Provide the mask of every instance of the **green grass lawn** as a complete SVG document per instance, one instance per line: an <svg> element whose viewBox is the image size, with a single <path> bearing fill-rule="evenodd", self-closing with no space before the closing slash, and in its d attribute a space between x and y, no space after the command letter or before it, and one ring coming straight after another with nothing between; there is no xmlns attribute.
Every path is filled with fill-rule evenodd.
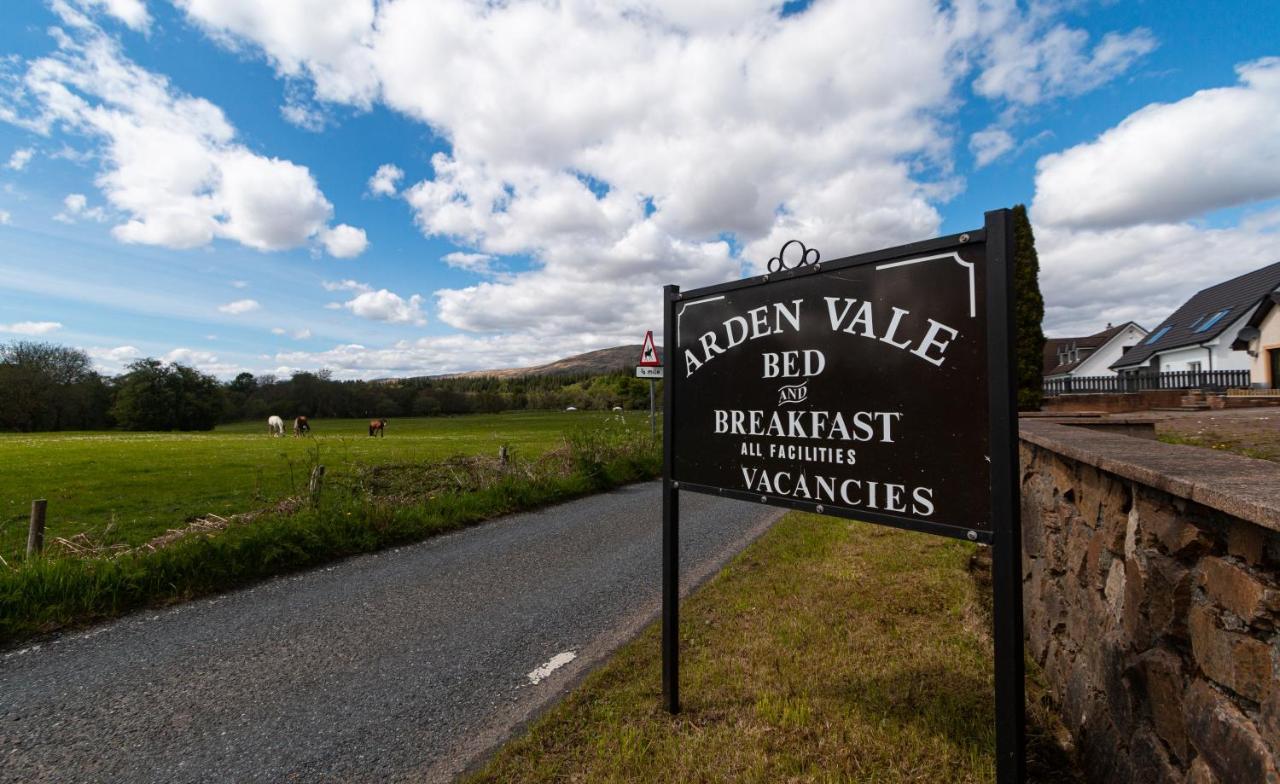
<svg viewBox="0 0 1280 784"><path fill-rule="evenodd" d="M368 438L366 420L314 420L311 438L270 438L264 422L237 423L206 433L160 433L82 432L0 435L0 555L12 562L24 548L31 499L49 499L46 540L86 533L104 543L140 544L193 517L209 513L224 515L251 510L305 488L309 467L316 458L336 478L358 466L440 459L453 455L495 454L506 443L515 457L532 457L560 444L566 431L579 426L598 424L613 413L581 412L531 412L390 420L385 438ZM647 413L629 412L625 415L636 427L647 426Z"/></svg>
<svg viewBox="0 0 1280 784"><path fill-rule="evenodd" d="M673 718L661 709L660 627L655 623L467 780L471 784L506 782L884 782L990 782L994 780L993 658L983 586L969 573L974 544L814 515L790 514L682 605L681 625L683 713ZM1069 761L1050 739L1061 732L1043 703L1030 666L1031 782L1076 783Z"/></svg>

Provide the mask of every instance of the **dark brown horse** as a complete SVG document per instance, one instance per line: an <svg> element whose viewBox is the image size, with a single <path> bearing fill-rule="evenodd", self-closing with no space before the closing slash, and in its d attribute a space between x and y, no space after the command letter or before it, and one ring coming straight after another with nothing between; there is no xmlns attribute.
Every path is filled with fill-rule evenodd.
<svg viewBox="0 0 1280 784"><path fill-rule="evenodd" d="M382 418L380 419L374 419L369 421L369 436L376 436L385 437L385 428L387 424L387 419Z"/></svg>
<svg viewBox="0 0 1280 784"><path fill-rule="evenodd" d="M301 436L310 432L310 427L306 416L299 416L295 418L293 425L293 431L295 436Z"/></svg>

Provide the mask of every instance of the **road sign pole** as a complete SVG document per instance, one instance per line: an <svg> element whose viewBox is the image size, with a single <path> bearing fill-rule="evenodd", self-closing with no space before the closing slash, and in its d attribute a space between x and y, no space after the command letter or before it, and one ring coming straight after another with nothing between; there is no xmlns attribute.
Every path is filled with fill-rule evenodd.
<svg viewBox="0 0 1280 784"><path fill-rule="evenodd" d="M651 437L656 440L656 382L652 379L649 380L650 403Z"/></svg>
<svg viewBox="0 0 1280 784"><path fill-rule="evenodd" d="M676 414L673 405L673 385L669 383L664 385L663 481L662 488L663 506L663 563L662 578L663 594L662 617L663 691L665 707L669 713L676 714L680 711L679 690L679 606L679 550L678 543L679 521L678 486L673 480L673 442ZM675 346L675 305L679 297L679 286L669 285L664 288L664 346Z"/></svg>
<svg viewBox="0 0 1280 784"><path fill-rule="evenodd" d="M989 399L991 482L993 609L995 664L996 740L996 784L1022 784L1025 778L1025 680L1018 469L1016 395L1012 370L1015 366L1013 307L1014 241L1010 210L986 212Z"/></svg>

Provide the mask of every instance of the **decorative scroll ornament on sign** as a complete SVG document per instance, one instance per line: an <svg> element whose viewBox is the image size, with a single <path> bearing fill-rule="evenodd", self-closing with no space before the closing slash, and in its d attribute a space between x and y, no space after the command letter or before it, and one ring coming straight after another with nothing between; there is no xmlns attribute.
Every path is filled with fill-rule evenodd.
<svg viewBox="0 0 1280 784"><path fill-rule="evenodd" d="M767 268L770 273L776 273L818 264L820 260L820 254L818 250L805 247L804 242L794 239L785 243L781 248L778 255L769 260ZM793 245L798 247L798 259L793 252L792 258L788 260L788 251Z"/></svg>

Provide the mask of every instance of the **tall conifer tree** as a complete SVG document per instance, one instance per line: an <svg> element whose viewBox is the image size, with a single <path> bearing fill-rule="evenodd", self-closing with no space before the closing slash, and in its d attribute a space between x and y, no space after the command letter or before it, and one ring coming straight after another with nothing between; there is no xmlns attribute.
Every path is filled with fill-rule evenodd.
<svg viewBox="0 0 1280 784"><path fill-rule="evenodd" d="M1038 410L1042 395L1043 352L1045 341L1042 324L1044 313L1044 304L1038 281L1039 264L1032 227L1024 205L1019 204L1012 209L1015 247L1014 293L1015 299L1015 340L1016 376L1018 388L1018 405L1020 410Z"/></svg>

